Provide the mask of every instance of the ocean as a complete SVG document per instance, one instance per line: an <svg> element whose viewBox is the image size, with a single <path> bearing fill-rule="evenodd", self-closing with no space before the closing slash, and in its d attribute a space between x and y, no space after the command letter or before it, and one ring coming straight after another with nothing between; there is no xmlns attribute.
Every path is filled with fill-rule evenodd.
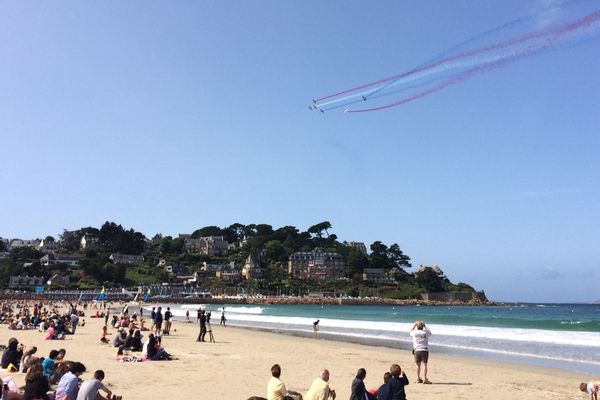
<svg viewBox="0 0 600 400"><path fill-rule="evenodd" d="M410 351L412 343L408 332L416 320L424 320L431 331L430 348L432 356L437 352L473 356L482 358L559 368L567 370L600 375L600 305L566 304L514 304L494 306L388 306L282 305L224 305L227 325L299 335L313 335L313 321L320 319L320 336L324 338L393 347ZM191 304L183 305L171 304L171 309L176 319L184 319L186 310L190 311L190 319L196 322L196 312L199 307L204 307L214 315L211 321L215 326L219 323L222 306L211 304Z"/></svg>

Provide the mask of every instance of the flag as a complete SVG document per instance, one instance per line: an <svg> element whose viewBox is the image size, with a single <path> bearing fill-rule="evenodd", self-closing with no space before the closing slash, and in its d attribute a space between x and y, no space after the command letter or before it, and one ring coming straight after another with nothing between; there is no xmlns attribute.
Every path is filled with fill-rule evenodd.
<svg viewBox="0 0 600 400"><path fill-rule="evenodd" d="M151 290L152 289L148 288L147 292L144 297L143 301L146 302L147 302L150 297Z"/></svg>
<svg viewBox="0 0 600 400"><path fill-rule="evenodd" d="M100 292L98 297L98 301L104 301L105 299L105 287L103 286Z"/></svg>

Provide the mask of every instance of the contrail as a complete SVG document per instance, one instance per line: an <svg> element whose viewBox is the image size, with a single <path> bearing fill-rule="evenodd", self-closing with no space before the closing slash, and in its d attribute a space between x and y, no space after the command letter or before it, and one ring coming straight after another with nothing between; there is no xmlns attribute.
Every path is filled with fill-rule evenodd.
<svg viewBox="0 0 600 400"><path fill-rule="evenodd" d="M538 44L530 46L507 55L496 61L488 64L470 69L453 78L448 79L441 83L431 88L402 99L396 102L376 107L362 109L348 110L344 110L344 112L351 113L357 113L377 111L387 109L411 102L417 99L433 94L442 90L449 86L462 82L482 73L495 69L521 59L538 53L555 45L557 41L566 35L584 27L590 27L600 19L600 11L596 11L581 19L581 20L565 25L552 36L544 41Z"/></svg>

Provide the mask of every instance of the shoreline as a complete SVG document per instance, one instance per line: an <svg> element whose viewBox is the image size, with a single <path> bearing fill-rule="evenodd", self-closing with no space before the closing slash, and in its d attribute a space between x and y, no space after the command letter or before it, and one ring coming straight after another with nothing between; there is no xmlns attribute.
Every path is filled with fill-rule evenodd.
<svg viewBox="0 0 600 400"><path fill-rule="evenodd" d="M223 399L246 399L254 395L264 396L271 365L278 362L283 368L282 377L288 388L305 393L322 368L331 370L331 383L341 400L350 396L350 385L358 367L366 368L369 373L365 381L368 388L379 386L382 377L392 363L398 363L404 368L412 383L407 388L408 398L442 397L474 400L484 397L490 400L518 398L523 400L538 399L542 396L554 399L579 398L577 385L594 377L554 368L538 367L479 359L462 355L452 355L432 352L429 365L431 385L416 385L411 351L364 344L358 344L320 338L295 336L213 324L216 343L195 343L198 332L198 324L174 321L171 336L164 336L163 343L167 351L180 359L175 361L154 361L138 363L125 363L115 361L116 348L101 344L98 340L103 320L89 317L89 309L85 327L79 327L76 335L68 335L64 341L44 341L41 333L32 330L12 331L0 326L0 343L6 343L10 337L16 337L28 346L37 345L39 356L46 356L51 348L67 348L67 359L84 362L88 370L81 378L88 379L96 369L104 369L109 389L127 399L147 399L149 395L177 400L189 399L192 393L202 393L202 398ZM10 374L20 386L24 382L24 374Z"/></svg>
<svg viewBox="0 0 600 400"><path fill-rule="evenodd" d="M598 366L586 364L582 362L549 359L541 357L526 356L515 354L505 354L496 352L458 348L436 344L430 346L432 349L432 353L442 354L450 356L462 356L483 361L499 362L528 367L550 368L559 370L564 372L586 374L598 374L600 370ZM313 333L297 331L286 331L282 330L238 325L228 325L228 327L238 329L269 333L293 337L311 338L317 340L325 340L335 342L340 342L357 345L361 345L386 348L394 350L411 351L410 342L406 341L372 338L367 338L361 339L356 337L319 331L318 336ZM555 363L559 363L558 367Z"/></svg>

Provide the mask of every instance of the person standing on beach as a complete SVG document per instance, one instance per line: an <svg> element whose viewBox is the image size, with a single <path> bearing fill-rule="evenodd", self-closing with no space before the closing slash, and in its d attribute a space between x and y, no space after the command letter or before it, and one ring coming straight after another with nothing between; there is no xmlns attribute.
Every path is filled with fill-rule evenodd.
<svg viewBox="0 0 600 400"><path fill-rule="evenodd" d="M225 307L223 306L221 314L220 325L225 326L226 326L225 309Z"/></svg>
<svg viewBox="0 0 600 400"><path fill-rule="evenodd" d="M204 337L205 337L207 331L206 326L206 316L203 309L200 312L199 322L200 324L200 332L197 341L203 342L205 341Z"/></svg>
<svg viewBox="0 0 600 400"><path fill-rule="evenodd" d="M170 335L170 330L172 322L171 323L172 315L172 314L169 307L168 306L164 316L165 320L165 335Z"/></svg>
<svg viewBox="0 0 600 400"><path fill-rule="evenodd" d="M162 307L159 306L156 312L154 320L155 332L156 337L161 335L162 322L163 323Z"/></svg>
<svg viewBox="0 0 600 400"><path fill-rule="evenodd" d="M209 335L209 340L211 343L215 343L214 336L212 332L212 327L210 322L211 316L211 312L209 311L206 315L206 322L207 332Z"/></svg>
<svg viewBox="0 0 600 400"><path fill-rule="evenodd" d="M313 330L315 335L318 334L319 330L319 324L320 320L319 319L314 322L313 323Z"/></svg>
<svg viewBox="0 0 600 400"><path fill-rule="evenodd" d="M151 323L150 331L154 331L155 327L155 322L156 314L155 307L152 307L151 315L151 319L152 325Z"/></svg>
<svg viewBox="0 0 600 400"><path fill-rule="evenodd" d="M413 352L416 365L417 383L431 384L427 377L427 368L429 352L428 347L428 339L432 332L428 329L423 321L416 321L410 332L413 340ZM421 379L421 365L423 365L423 379Z"/></svg>

